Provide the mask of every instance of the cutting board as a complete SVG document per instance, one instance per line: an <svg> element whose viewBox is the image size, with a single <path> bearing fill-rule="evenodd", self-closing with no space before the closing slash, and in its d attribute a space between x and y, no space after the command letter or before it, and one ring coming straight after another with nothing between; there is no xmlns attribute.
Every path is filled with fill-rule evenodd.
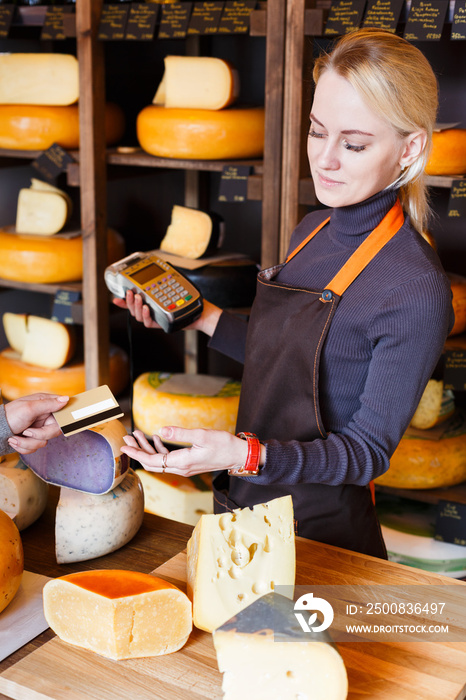
<svg viewBox="0 0 466 700"><path fill-rule="evenodd" d="M222 677L217 668L216 657L210 634L195 629L186 645L177 652L166 656L120 661L112 661L65 643L56 637L43 645L0 675L0 693L19 700L127 700L132 697L141 700L194 700L222 698L221 683ZM350 691L347 700L464 700L466 696L466 645L429 643L382 644L381 643L341 643L340 650L348 671ZM182 552L153 572L185 590L186 572L186 553Z"/></svg>

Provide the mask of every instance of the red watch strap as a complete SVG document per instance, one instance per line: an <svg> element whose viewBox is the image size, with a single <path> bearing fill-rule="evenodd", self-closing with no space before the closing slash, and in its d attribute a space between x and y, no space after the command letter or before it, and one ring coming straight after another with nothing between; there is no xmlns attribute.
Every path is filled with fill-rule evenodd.
<svg viewBox="0 0 466 700"><path fill-rule="evenodd" d="M239 432L237 437L247 440L248 450L245 464L240 469L229 470L229 473L235 475L257 475L259 471L261 451L261 443L255 434L247 432Z"/></svg>

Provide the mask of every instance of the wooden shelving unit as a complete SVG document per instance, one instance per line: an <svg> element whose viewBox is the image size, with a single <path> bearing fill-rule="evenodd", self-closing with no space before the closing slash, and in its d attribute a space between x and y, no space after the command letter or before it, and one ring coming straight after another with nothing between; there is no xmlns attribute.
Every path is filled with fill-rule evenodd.
<svg viewBox="0 0 466 700"><path fill-rule="evenodd" d="M466 504L466 481L458 485L444 488L428 489L399 489L376 485L376 491L402 497L408 499L434 504L441 500L453 501L457 503Z"/></svg>

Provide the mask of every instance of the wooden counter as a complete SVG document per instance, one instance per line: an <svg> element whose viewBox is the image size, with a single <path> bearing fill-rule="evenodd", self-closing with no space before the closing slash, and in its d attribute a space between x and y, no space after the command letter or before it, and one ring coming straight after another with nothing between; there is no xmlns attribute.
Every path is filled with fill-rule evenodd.
<svg viewBox="0 0 466 700"><path fill-rule="evenodd" d="M349 700L464 700L466 696L466 643L416 642L392 643L346 642L339 645L348 671L350 685ZM36 523L22 533L26 569L52 577L80 570L99 568L125 568L149 572L171 559L159 572L184 587L185 559L184 551L192 527L146 514L140 531L128 545L108 556L71 565L57 565L54 552L54 516L57 494L53 489L48 509ZM297 584L314 585L435 585L462 586L466 584L445 577L297 538ZM198 677L192 687L178 688L176 694L170 694L165 681L159 695L157 682L146 679L151 698L221 698L221 677L217 670L210 635L195 629L183 658L182 650L156 662L170 664L176 658L178 665L186 664L186 669L195 662L201 665L197 670ZM59 654L62 643L48 630L0 663L0 675L50 640L46 647ZM90 678L102 668L101 657L82 650L80 664L85 663ZM38 689L38 697L56 697ZM109 689L108 700L121 697ZM135 665L130 662L126 673L132 673ZM92 694L86 697L78 694L71 696L91 700ZM204 683L202 691L197 684L201 676ZM65 653L60 662L70 662ZM42 647L36 656L40 663ZM22 698L31 698L31 694L23 694Z"/></svg>

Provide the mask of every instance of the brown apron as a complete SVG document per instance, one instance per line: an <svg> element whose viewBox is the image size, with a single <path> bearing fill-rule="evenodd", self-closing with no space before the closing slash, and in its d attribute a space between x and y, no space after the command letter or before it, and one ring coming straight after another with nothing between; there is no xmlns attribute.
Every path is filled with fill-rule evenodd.
<svg viewBox="0 0 466 700"><path fill-rule="evenodd" d="M321 420L319 401L319 366L321 353L329 327L342 294L381 249L403 225L404 215L398 200L381 222L357 249L323 291L307 290L277 283L273 280L284 264L261 271L258 276L257 294L251 311L246 348L246 357L236 430L256 433L261 440L298 441L307 442L328 436ZM347 484L333 486L317 483L279 484L256 484L253 478L229 477L226 470L214 478L215 513L258 504L288 494L292 495L298 535L351 550L386 558L386 552L369 487ZM288 258L288 263L329 220L328 218L304 240Z"/></svg>

